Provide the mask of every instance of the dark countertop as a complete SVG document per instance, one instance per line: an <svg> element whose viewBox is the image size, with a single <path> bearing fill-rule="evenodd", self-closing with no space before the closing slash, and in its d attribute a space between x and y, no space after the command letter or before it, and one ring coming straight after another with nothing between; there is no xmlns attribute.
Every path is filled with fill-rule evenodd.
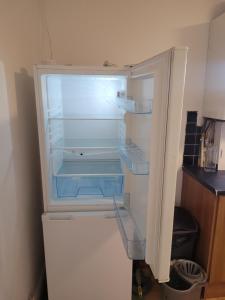
<svg viewBox="0 0 225 300"><path fill-rule="evenodd" d="M217 195L225 195L225 171L218 171L214 173L206 172L204 172L203 168L200 168L192 166L185 165L182 170L194 178L203 185L211 191Z"/></svg>

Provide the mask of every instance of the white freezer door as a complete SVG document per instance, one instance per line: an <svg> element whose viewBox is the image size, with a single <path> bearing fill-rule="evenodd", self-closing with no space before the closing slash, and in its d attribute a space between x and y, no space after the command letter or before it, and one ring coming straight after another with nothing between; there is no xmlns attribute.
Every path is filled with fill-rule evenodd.
<svg viewBox="0 0 225 300"><path fill-rule="evenodd" d="M132 262L127 258L117 226L116 220L113 216L113 212L92 212L80 213L47 213L42 216L46 264L47 277L49 300L72 300L76 299L93 300L131 300L132 271Z"/></svg>
<svg viewBox="0 0 225 300"><path fill-rule="evenodd" d="M153 78L153 102L150 133L145 132L151 136L149 143L150 150L148 159L150 163L148 181L148 192L143 192L141 187L133 200L131 191L131 204L130 209L137 226L144 234L146 239L145 256L145 260L150 266L155 277L160 282L165 282L169 280L171 249L174 211L178 163L183 100L187 52L187 48L178 49L173 48L153 58L136 65L131 70L130 79L134 81L139 78L140 80L148 78ZM146 201L146 206L143 205L143 201ZM143 82L140 86L146 86ZM146 180L142 177L141 181ZM142 221L145 217L145 222Z"/></svg>

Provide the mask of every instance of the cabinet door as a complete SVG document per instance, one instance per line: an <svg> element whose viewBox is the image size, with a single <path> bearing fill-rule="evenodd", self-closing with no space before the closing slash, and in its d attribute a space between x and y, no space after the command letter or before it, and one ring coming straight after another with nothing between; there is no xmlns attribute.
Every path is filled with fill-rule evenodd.
<svg viewBox="0 0 225 300"><path fill-rule="evenodd" d="M204 268L209 275L210 271L210 268L212 252L213 238L215 226L216 213L217 205L217 198L215 195L193 178L185 173L184 174L183 179L182 196L182 200L181 205L191 213L195 217L199 224L200 228L200 235L198 243L197 251L197 255L196 259Z"/></svg>
<svg viewBox="0 0 225 300"><path fill-rule="evenodd" d="M203 113L205 117L225 120L225 66L224 62L225 58L225 41L224 37L225 31L225 13L211 22L210 26L209 37L208 55L207 62L206 78L205 95L204 103L203 108Z"/></svg>
<svg viewBox="0 0 225 300"><path fill-rule="evenodd" d="M161 282L168 281L169 277L170 262L173 221L175 198L178 163L181 124L186 63L187 48L179 49L173 48L153 58L136 65L131 69L130 80L144 80L151 77L153 88L153 97L151 123L150 131L142 129L145 135L150 135L149 144L149 161L150 163L148 181L148 191L140 189L131 202L131 211L136 223L139 228L146 227L141 231L145 234L146 240L145 257L146 261L150 266L155 277ZM145 199L147 205L142 205ZM145 222L142 218L146 218Z"/></svg>
<svg viewBox="0 0 225 300"><path fill-rule="evenodd" d="M225 283L225 258L224 260L225 248L224 240L225 234L225 196L222 196L217 200L218 202L217 217L215 222L214 241L212 251L212 258L210 276L210 283ZM225 289L223 294L224 295L225 293Z"/></svg>

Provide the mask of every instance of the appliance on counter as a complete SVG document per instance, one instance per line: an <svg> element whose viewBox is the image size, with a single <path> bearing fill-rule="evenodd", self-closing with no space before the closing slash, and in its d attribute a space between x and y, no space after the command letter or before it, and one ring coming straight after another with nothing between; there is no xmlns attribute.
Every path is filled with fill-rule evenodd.
<svg viewBox="0 0 225 300"><path fill-rule="evenodd" d="M203 125L202 130L201 138L200 153L200 157L199 166L204 168L205 172L214 172L218 170L225 170L225 122L213 119L208 119L206 118Z"/></svg>
<svg viewBox="0 0 225 300"><path fill-rule="evenodd" d="M161 283L169 280L174 209L179 152L180 135L187 52L186 48L173 48L165 52L134 66L121 69L109 67L86 67L42 65L35 67L35 79L39 137L44 200L43 227L49 300L65 299L70 300L77 298L105 300L118 299L131 299L132 260L145 260L150 266L154 276Z"/></svg>
<svg viewBox="0 0 225 300"><path fill-rule="evenodd" d="M215 125L215 129L214 144L217 149L218 154L217 155L217 169L220 170L225 170L225 122L216 120Z"/></svg>

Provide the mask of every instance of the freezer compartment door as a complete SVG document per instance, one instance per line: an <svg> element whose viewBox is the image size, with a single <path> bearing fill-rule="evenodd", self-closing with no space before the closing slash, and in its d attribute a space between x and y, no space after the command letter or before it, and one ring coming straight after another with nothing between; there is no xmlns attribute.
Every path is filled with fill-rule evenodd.
<svg viewBox="0 0 225 300"><path fill-rule="evenodd" d="M132 262L127 258L118 229L113 212L78 212L76 213L52 213L44 214L42 218L43 224L47 277L49 300L60 300L64 299L68 300L81 299L90 300L94 299L103 300L117 300L131 299L132 271Z"/></svg>
<svg viewBox="0 0 225 300"><path fill-rule="evenodd" d="M180 138L182 114L187 52L187 48L173 48L167 51L133 67L130 72L128 91L128 96L132 96L140 101L145 101L150 98L152 102L152 110L151 114L139 115L137 120L133 119L127 122L128 131L133 141L141 148L149 162L149 174L133 176L126 175L127 182L124 190L129 190L130 198L127 208L128 214L120 209L116 216L120 218L119 227L122 228L123 241L126 235L128 253L130 256L134 255L134 259L145 259L150 266L155 277L160 282L165 282L169 280L170 261L176 188L177 174L178 170Z"/></svg>

